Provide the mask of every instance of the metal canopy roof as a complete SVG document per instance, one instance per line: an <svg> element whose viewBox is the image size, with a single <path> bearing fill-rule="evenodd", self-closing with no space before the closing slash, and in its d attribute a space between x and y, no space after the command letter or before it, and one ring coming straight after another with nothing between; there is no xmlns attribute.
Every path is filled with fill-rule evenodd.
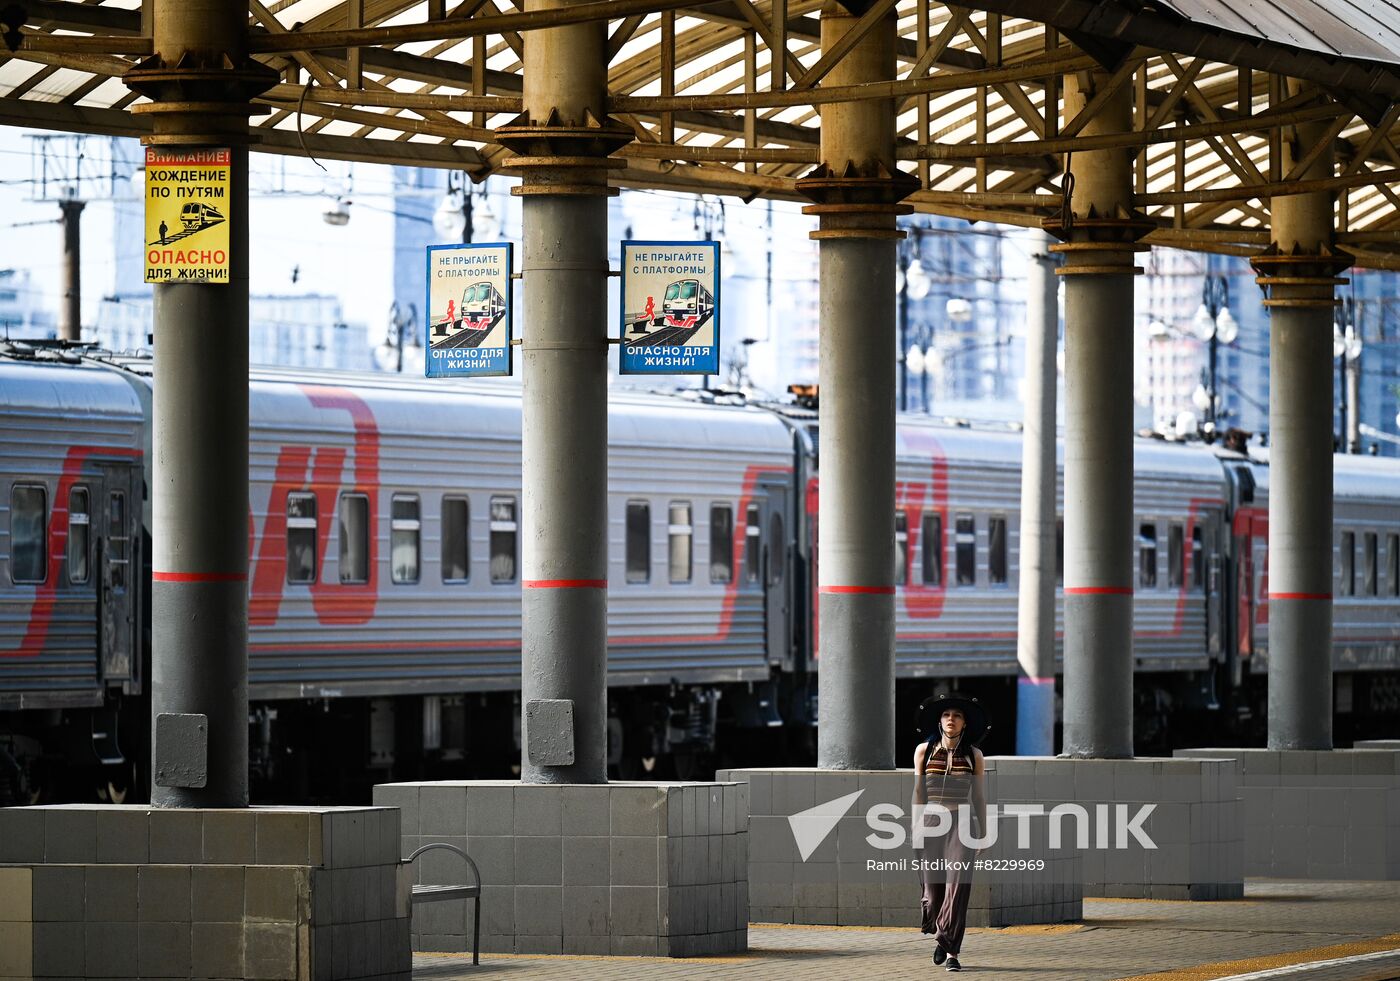
<svg viewBox="0 0 1400 981"><path fill-rule="evenodd" d="M821 84L840 52L823 57L818 41L821 0L615 0L590 5L609 19L611 113L635 130L616 183L745 196L797 197L792 182L816 164L820 102L891 98L897 107L902 167L923 181L909 202L924 211L1031 226L1058 207L1064 153L1114 144L1136 149L1136 206L1160 223L1147 242L1244 254L1266 245L1269 195L1325 188L1336 192L1341 243L1367 265L1400 269L1400 34L1400 3L1389 0L1256 0L1246 5L1218 0L990 0L962 7L916 0L866 0L850 3L869 25L896 8L900 34L897 78L887 83L837 88ZM257 100L271 111L252 121L266 150L343 159L466 169L480 179L510 158L490 133L517 115L522 82L520 33L542 22L518 0L249 0L250 51L282 73L283 81ZM149 48L138 0L29 0L24 42L14 55L0 50L0 123L123 135L143 135L149 118L127 111L140 100L120 79ZM1078 135L1096 104L1071 121L1058 118L1063 75L1091 69L1111 72L1111 86L1133 86L1137 96L1133 131L1086 140ZM1302 184L1283 170L1281 147L1296 123L1325 120L1338 157L1334 177ZM1312 83L1304 93L1288 98L1285 75Z"/></svg>

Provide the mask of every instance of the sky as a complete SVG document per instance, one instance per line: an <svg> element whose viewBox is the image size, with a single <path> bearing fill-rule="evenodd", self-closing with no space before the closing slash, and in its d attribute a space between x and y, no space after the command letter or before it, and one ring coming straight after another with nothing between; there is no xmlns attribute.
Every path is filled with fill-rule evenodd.
<svg viewBox="0 0 1400 981"><path fill-rule="evenodd" d="M340 296L347 321L369 323L375 333L382 329L392 294L392 221L391 176L389 167L325 161L326 173L306 159L258 153L251 154L250 234L251 238L250 291L255 294L322 293ZM85 140L81 190L90 201L82 215L82 282L84 323L94 321L101 298L122 290L141 290L140 201L129 181L106 179L111 170L110 140L88 136ZM58 307L63 241L55 201L38 199L44 192L32 131L0 126L0 268L27 268L50 309ZM333 207L338 194L351 199L349 224L338 227L326 224L321 215ZM115 241L118 209L135 219L126 223L130 241ZM116 282L118 255L126 258L127 282ZM55 180L46 187L51 199L61 195L63 186ZM140 152L135 141L125 141L133 157ZM55 163L50 173L65 171L66 160ZM74 139L54 133L55 139Z"/></svg>
<svg viewBox="0 0 1400 981"><path fill-rule="evenodd" d="M790 382L816 382L816 244L807 236L817 223L794 202L778 202L770 203L708 196L698 205L696 196L669 192L626 192L610 206L609 243L615 263L621 239L697 240L708 231L722 241L722 362L747 359L749 380L770 393L780 394ZM372 346L384 339L395 294L393 171L386 166L324 161L324 168L308 158L255 152L250 155L250 292L255 296L320 294L339 298L342 318ZM48 134L54 152L40 154L43 132L0 127L0 268L27 268L44 307L55 312L59 303L62 248L58 201L74 172L84 200L82 281L84 325L96 323L103 296L142 291L142 192L127 176L142 157L136 140L112 141L106 138ZM508 195L508 179L492 178L487 185L503 237L520 241L520 199ZM1022 276L1025 248L1012 239L1002 274L1013 280ZM444 195L441 181L421 190L428 215ZM326 223L323 216L343 202L350 220L340 227ZM608 287L615 309L616 279Z"/></svg>
<svg viewBox="0 0 1400 981"><path fill-rule="evenodd" d="M323 294L339 297L345 322L366 327L365 337L372 346L384 336L394 292L394 199L391 167L324 161L324 170L309 158L253 152L250 156L251 294L256 295ZM112 140L0 126L0 268L26 268L43 307L56 313L61 291L62 239L57 202L77 173L80 196L89 202L82 215L83 324L91 326L98 318L102 297L142 290L141 189L127 177L142 155L136 140L121 140L114 153ZM723 258L727 286L724 348L731 350L741 337L768 338L772 333L767 308L768 203L760 201L748 205L731 198L706 198L709 230L725 240ZM706 222L696 216L696 197L668 192L627 192L611 210L610 251L630 232L635 239L699 239ZM801 214L799 204L781 201L773 206L774 294L780 301L785 291L814 289L815 245L806 237L816 220ZM520 240L520 199L508 197L507 178L489 181L493 209L500 215L502 237ZM744 352L769 386L783 383L775 346L753 345ZM329 225L322 216L336 207L343 200L351 219L344 226ZM441 187L419 191L430 198L428 213L442 197ZM49 136L51 153L41 153L43 136Z"/></svg>

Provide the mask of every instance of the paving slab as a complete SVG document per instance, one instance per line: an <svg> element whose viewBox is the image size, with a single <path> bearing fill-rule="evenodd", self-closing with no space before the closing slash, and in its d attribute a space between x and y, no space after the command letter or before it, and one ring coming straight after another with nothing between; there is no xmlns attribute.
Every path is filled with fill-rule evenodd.
<svg viewBox="0 0 1400 981"><path fill-rule="evenodd" d="M1208 902L1085 898L1082 923L969 929L963 952L964 972L1037 981L1209 981L1381 981L1400 977L1400 883L1291 881L1254 879L1247 881L1243 900ZM931 942L913 929L750 924L746 954L687 958L587 956L485 956L480 967L472 968L469 955L415 954L415 979L472 979L485 975L524 979L602 979L680 981L738 978L843 981L874 976L886 981L943 976L930 962Z"/></svg>

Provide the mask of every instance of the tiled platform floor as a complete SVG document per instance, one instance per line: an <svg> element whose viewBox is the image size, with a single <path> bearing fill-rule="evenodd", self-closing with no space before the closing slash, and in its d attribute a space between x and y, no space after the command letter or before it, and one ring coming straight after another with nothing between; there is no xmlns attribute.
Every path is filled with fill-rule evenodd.
<svg viewBox="0 0 1400 981"><path fill-rule="evenodd" d="M970 930L963 946L964 975L1051 981L1109 981L1126 978L1156 981L1210 981L1311 961L1391 950L1395 954L1333 968L1290 970L1284 977L1301 981L1377 981L1400 978L1400 883L1332 883L1249 880L1244 900L1202 903L1137 900L1086 899L1083 925ZM896 929L767 926L755 924L749 930L750 951L745 956L685 959L489 956L474 970L467 955L414 955L415 979L618 979L622 981L701 981L736 978L836 981L918 979L947 976L930 964L931 943L913 931Z"/></svg>

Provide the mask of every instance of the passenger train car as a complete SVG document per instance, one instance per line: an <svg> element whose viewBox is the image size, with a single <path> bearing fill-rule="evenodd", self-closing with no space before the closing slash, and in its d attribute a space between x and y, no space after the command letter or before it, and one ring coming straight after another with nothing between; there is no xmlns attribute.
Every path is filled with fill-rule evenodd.
<svg viewBox="0 0 1400 981"><path fill-rule="evenodd" d="M505 381L450 383L386 376L337 375L312 383L287 371L255 370L250 384L250 732L256 792L282 799L348 798L389 777L501 775L519 762L520 392ZM610 401L609 760L619 774L697 774L719 754L748 763L810 760L821 654L816 643L819 463L818 415L810 405L710 404L675 395L615 394ZM0 714L0 801L142 795L148 712L151 363L144 359L13 345L0 350ZM1142 438L1136 446L1137 576L1134 648L1139 749L1167 746L1164 721L1192 711L1225 738L1246 739L1262 715L1267 649L1267 458ZM897 701L902 719L939 678L981 693L1013 733L1020 435L1008 429L949 426L904 416L897 439ZM1337 710L1361 729L1400 700L1400 474L1394 460L1337 457Z"/></svg>

